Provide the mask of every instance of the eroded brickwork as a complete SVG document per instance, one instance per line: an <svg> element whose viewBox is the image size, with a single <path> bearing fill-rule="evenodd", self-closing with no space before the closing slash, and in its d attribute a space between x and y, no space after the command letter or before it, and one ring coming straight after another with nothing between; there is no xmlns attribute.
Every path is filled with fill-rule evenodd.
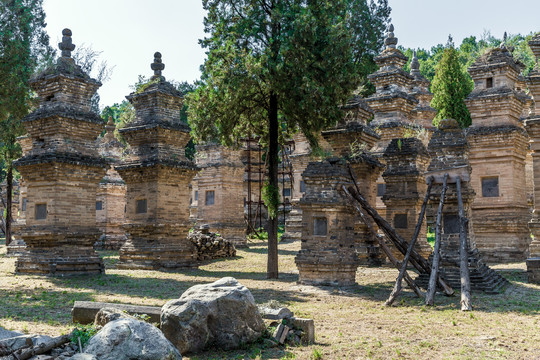
<svg viewBox="0 0 540 360"><path fill-rule="evenodd" d="M540 57L540 32L528 43L536 58L536 64L534 70L530 72L527 81L529 90L534 100L534 106L529 117L526 121L527 130L530 137L530 145L532 150L534 187L534 209L532 218L528 225L533 238L529 248L529 256L527 259L527 269L529 282L540 284L540 187L540 69L539 65Z"/></svg>
<svg viewBox="0 0 540 360"><path fill-rule="evenodd" d="M462 198L465 216L470 220L471 214L471 205L474 199L475 192L470 183L471 167L469 161L469 146L463 130L459 128L457 121L450 119L445 119L440 122L438 130L433 134L428 147L431 160L426 173L426 177L434 176L434 183L430 197L427 214L431 217L436 217L442 191L444 174L448 174L448 185L442 215L441 243L440 252L440 274L453 288L458 289L461 283L460 272L460 254L459 250L460 240L459 211L457 193L456 178L460 176ZM471 289L490 293L498 291L506 282L504 278L486 265L476 246L475 235L475 222L469 222L467 229L468 259ZM429 274L421 274L417 280L421 286L427 287Z"/></svg>
<svg viewBox="0 0 540 360"><path fill-rule="evenodd" d="M101 84L85 74L69 55L75 46L71 43L71 31L64 28L62 43L58 44L63 53L55 65L49 68L31 81L32 88L39 95L39 108L22 120L29 137L23 140L24 156L14 163L27 184L26 223L17 230L27 245L27 250L17 259L15 272L22 273L61 275L92 274L104 272L103 262L92 248L100 234L96 228L95 203L97 186L105 173L106 162L98 155L94 142L103 129L103 120L91 110L91 98Z"/></svg>
<svg viewBox="0 0 540 360"><path fill-rule="evenodd" d="M524 260L528 250L530 238L527 226L530 217L527 195L525 164L527 153L528 137L520 118L526 108L530 106L530 97L524 92L525 88L520 73L524 65L514 58L510 49L503 44L499 48L494 48L478 58L468 70L475 83L475 88L465 101L472 117L472 126L466 131L470 145L470 163L472 167L471 184L477 195L472 206L472 220L475 226L476 239L478 248L486 260L492 262L508 262Z"/></svg>
<svg viewBox="0 0 540 360"><path fill-rule="evenodd" d="M146 86L126 97L134 106L136 113L136 119L120 132L132 148L128 157L115 168L126 183L126 221L124 228L128 235L128 239L120 250L119 268L150 269L162 269L189 268L197 266L194 245L186 238L191 225L189 219L190 193L189 186L198 169L185 155L185 147L190 138L188 125L180 121L180 113L183 102L182 94L160 74L164 66L161 61L161 54L156 52L153 67L154 75Z"/></svg>
<svg viewBox="0 0 540 360"><path fill-rule="evenodd" d="M244 179L245 167L241 160L242 150L229 149L221 145L213 144L197 145L197 154L196 163L202 170L198 173L193 182L196 186L198 192L197 215L197 225L208 225L210 231L219 233L225 239L237 246L246 246L246 223L244 219Z"/></svg>

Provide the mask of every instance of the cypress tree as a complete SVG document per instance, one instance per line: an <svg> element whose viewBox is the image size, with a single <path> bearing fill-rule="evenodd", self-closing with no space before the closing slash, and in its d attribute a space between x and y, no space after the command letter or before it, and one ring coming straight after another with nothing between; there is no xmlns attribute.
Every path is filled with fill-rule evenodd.
<svg viewBox="0 0 540 360"><path fill-rule="evenodd" d="M434 95L430 105L439 111L433 121L436 126L442 119L451 118L456 119L462 128L470 126L471 122L471 116L465 104L464 100L472 90L472 83L468 75L462 68L459 62L458 53L454 46L450 36L447 46L444 50L442 57L436 67L436 73L432 83L431 90Z"/></svg>

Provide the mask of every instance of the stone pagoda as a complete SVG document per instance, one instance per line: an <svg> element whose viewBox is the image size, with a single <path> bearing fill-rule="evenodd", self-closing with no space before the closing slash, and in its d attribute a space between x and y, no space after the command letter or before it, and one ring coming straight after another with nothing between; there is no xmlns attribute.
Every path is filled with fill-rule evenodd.
<svg viewBox="0 0 540 360"><path fill-rule="evenodd" d="M415 50L410 67L411 69L410 74L414 79L412 83L413 86L410 94L418 100L418 103L411 112L411 121L421 126L428 131L424 139L428 141L431 134L435 129L433 125L433 120L437 114L437 110L433 108L430 104L434 94L429 91L431 82L420 73L420 66ZM423 144L427 146L427 143Z"/></svg>
<svg viewBox="0 0 540 360"><path fill-rule="evenodd" d="M403 70L404 65L407 63L408 59L396 46L399 40L394 36L394 27L390 24L385 42L386 47L380 55L375 58L375 62L380 67L378 71L368 76L369 80L376 86L376 93L366 99L365 100L374 113L374 117L370 124L371 127L376 128L381 137L379 142L375 151L382 154L390 141L395 138L400 138L404 137L405 133L416 128L411 121L411 112L418 106L419 102L416 97L410 94L410 89L413 88L415 78L410 74Z"/></svg>
<svg viewBox="0 0 540 360"><path fill-rule="evenodd" d="M383 158L386 164L386 169L382 175L386 184L386 191L382 198L386 207L386 219L404 239L410 242L414 233L427 188L424 175L430 160L428 152L420 140L415 138L393 139L384 153ZM416 243L416 251L426 258L431 254L432 250L426 239L426 222L424 221ZM389 241L388 245L397 259L402 259L403 255Z"/></svg>
<svg viewBox="0 0 540 360"><path fill-rule="evenodd" d="M420 125L412 122L414 108L420 110L419 105L420 90L417 90L416 96L411 94L411 89L423 87L425 83L416 81L417 77L406 72L402 69L409 59L397 48L398 39L394 36L394 27L390 24L385 42L385 49L374 59L380 69L368 77L376 88L376 92L365 100L374 113L373 120L368 124L381 136L372 150L380 161L384 162L382 156L392 139L414 136L419 131L423 129ZM385 193L386 185L383 178L379 176L377 183L376 196L374 204L376 209L381 216L386 216L386 208L382 198ZM419 113L414 114L419 117Z"/></svg>
<svg viewBox="0 0 540 360"><path fill-rule="evenodd" d="M229 149L218 144L197 145L196 164L202 169L193 180L197 191L197 225L209 225L210 231L217 232L224 238L230 241L236 246L246 246L246 224L243 216L244 212L244 176L245 168L241 158L242 150Z"/></svg>
<svg viewBox="0 0 540 360"><path fill-rule="evenodd" d="M96 246L97 248L106 249L117 250L123 245L127 238L125 232L122 227L125 221L126 199L126 185L118 173L113 166L121 161L125 145L115 138L114 132L116 128L111 117L105 127L106 131L105 136L98 138L96 144L100 155L108 161L110 165L105 176L100 182L96 198L96 217L97 225L102 233Z"/></svg>
<svg viewBox="0 0 540 360"><path fill-rule="evenodd" d="M536 58L536 64L533 70L529 74L527 78L528 88L534 100L534 106L530 115L526 122L526 126L530 139L530 144L533 151L534 196L534 210L532 219L529 223L529 228L533 236L529 249L529 256L527 260L527 269L529 282L540 284L540 63L540 32L529 41L529 45Z"/></svg>
<svg viewBox="0 0 540 360"><path fill-rule="evenodd" d="M310 162L303 174L306 190L304 195L300 200L299 205L302 211L302 220L303 224L301 242L301 249L295 258L296 263L299 273L299 282L305 284L346 286L355 284L356 271L360 261L355 249L358 236L358 218L353 208L349 204L341 188L342 185L348 186L352 184L347 165L344 159L332 158L319 162ZM361 229L362 234L365 229Z"/></svg>
<svg viewBox="0 0 540 360"><path fill-rule="evenodd" d="M295 259L299 272L300 283L338 285L351 285L355 283L356 268L360 265L380 265L383 259L376 241L365 225L359 220L356 212L342 190L343 185L348 186L352 184L351 170L355 175L360 191L370 203L375 201L376 181L384 167L368 150L379 140L379 136L365 123L373 114L361 99L353 98L344 109L346 114L345 118L333 128L322 132L322 136L332 148L334 155L338 156L326 160L310 162L302 175L305 186L305 193L298 203L302 213L302 222L301 249Z"/></svg>
<svg viewBox="0 0 540 360"><path fill-rule="evenodd" d="M99 274L104 271L103 262L92 247L101 234L96 227L95 205L97 188L106 171L106 162L99 156L94 142L104 128L103 120L91 110L91 99L101 84L84 73L71 57L71 52L75 47L72 42L70 29L64 29L60 45L61 56L56 63L33 79L30 84L39 97L39 108L22 120L32 145L25 145L25 154L15 164L27 184L26 223L18 232L28 247L16 262L16 273L59 275Z"/></svg>
<svg viewBox="0 0 540 360"><path fill-rule="evenodd" d="M445 119L440 122L438 130L432 135L428 148L431 159L425 178L433 177L434 181L428 205L427 214L432 217L436 217L443 186L442 180L445 174L449 174L448 183L442 215L441 243L440 252L440 275L454 288L459 289L461 284L460 271L460 255L459 251L460 239L459 211L457 193L456 179L460 176L462 198L465 216L470 220L471 212L471 205L474 199L475 193L470 183L471 167L468 160L469 152L467 140L463 131L454 119ZM476 246L474 231L475 222L469 222L467 229L468 259L471 289L495 294L506 282L504 278L485 264ZM422 287L426 288L430 276L426 273L420 275L417 280Z"/></svg>
<svg viewBox="0 0 540 360"><path fill-rule="evenodd" d="M197 171L195 164L186 158L185 147L190 138L188 125L180 121L180 114L183 104L183 95L160 74L164 68L160 53L156 51L151 68L155 71L150 81L126 97L135 108L135 120L119 131L131 147L131 151L127 159L115 167L126 184L126 221L124 228L129 238L120 250L119 268L152 269L196 268L195 249L187 237L190 228L189 217L190 194L189 185Z"/></svg>
<svg viewBox="0 0 540 360"><path fill-rule="evenodd" d="M344 106L345 118L334 127L322 132L322 136L331 147L334 155L347 159L351 168L355 174L360 191L370 203L375 203L376 183L383 169L383 165L376 159L370 151L380 139L379 135L366 123L373 117L373 112L361 98L355 96ZM382 257L376 240L360 220L355 228L356 236L355 246L359 259L359 263L363 265L380 265Z"/></svg>
<svg viewBox="0 0 540 360"><path fill-rule="evenodd" d="M468 141L470 145L470 163L472 167L471 184L477 195L472 206L472 219L474 223L477 245L486 260L490 262L502 262L523 261L528 250L530 239L527 224L530 218L525 177L525 162L527 153L528 137L520 118L524 111L529 108L531 99L525 94L520 73L524 65L513 57L512 49L503 43L501 46L490 50L475 61L468 70L474 82L474 89L465 101L471 114L472 124L467 132Z"/></svg>

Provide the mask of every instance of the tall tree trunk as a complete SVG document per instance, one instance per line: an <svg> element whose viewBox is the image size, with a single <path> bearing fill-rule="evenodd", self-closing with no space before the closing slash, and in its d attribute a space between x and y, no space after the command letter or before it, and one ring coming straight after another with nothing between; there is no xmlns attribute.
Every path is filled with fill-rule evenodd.
<svg viewBox="0 0 540 360"><path fill-rule="evenodd" d="M8 164L7 175L6 199L6 223L5 228L6 246L10 244L11 240L11 234L12 212L12 204L13 182L13 168L12 164Z"/></svg>
<svg viewBox="0 0 540 360"><path fill-rule="evenodd" d="M269 102L269 127L268 162L268 184L271 189L279 189L278 184L278 130L279 126L278 119L278 99L276 94L272 93L271 92ZM269 210L268 233L268 250L267 273L267 278L272 279L278 279L278 218L277 214L272 218ZM278 206L278 204L274 204L271 206Z"/></svg>

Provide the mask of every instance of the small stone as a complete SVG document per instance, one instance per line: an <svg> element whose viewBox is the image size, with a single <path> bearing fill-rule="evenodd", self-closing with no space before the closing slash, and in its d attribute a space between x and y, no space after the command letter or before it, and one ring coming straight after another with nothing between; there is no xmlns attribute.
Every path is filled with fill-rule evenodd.
<svg viewBox="0 0 540 360"><path fill-rule="evenodd" d="M293 316L295 315L287 308L271 309L272 308L261 307L263 308L259 308L261 315L264 319L277 320L294 317Z"/></svg>
<svg viewBox="0 0 540 360"><path fill-rule="evenodd" d="M280 344L284 344L290 329L287 325L284 325L283 332L281 334L279 341Z"/></svg>
<svg viewBox="0 0 540 360"><path fill-rule="evenodd" d="M291 322L293 328L303 330L302 338L302 342L307 344L311 344L315 342L315 332L314 323L313 319L293 318L292 317Z"/></svg>
<svg viewBox="0 0 540 360"><path fill-rule="evenodd" d="M281 324L280 323L274 332L273 337L278 343L280 339L282 334L285 327L285 325Z"/></svg>

